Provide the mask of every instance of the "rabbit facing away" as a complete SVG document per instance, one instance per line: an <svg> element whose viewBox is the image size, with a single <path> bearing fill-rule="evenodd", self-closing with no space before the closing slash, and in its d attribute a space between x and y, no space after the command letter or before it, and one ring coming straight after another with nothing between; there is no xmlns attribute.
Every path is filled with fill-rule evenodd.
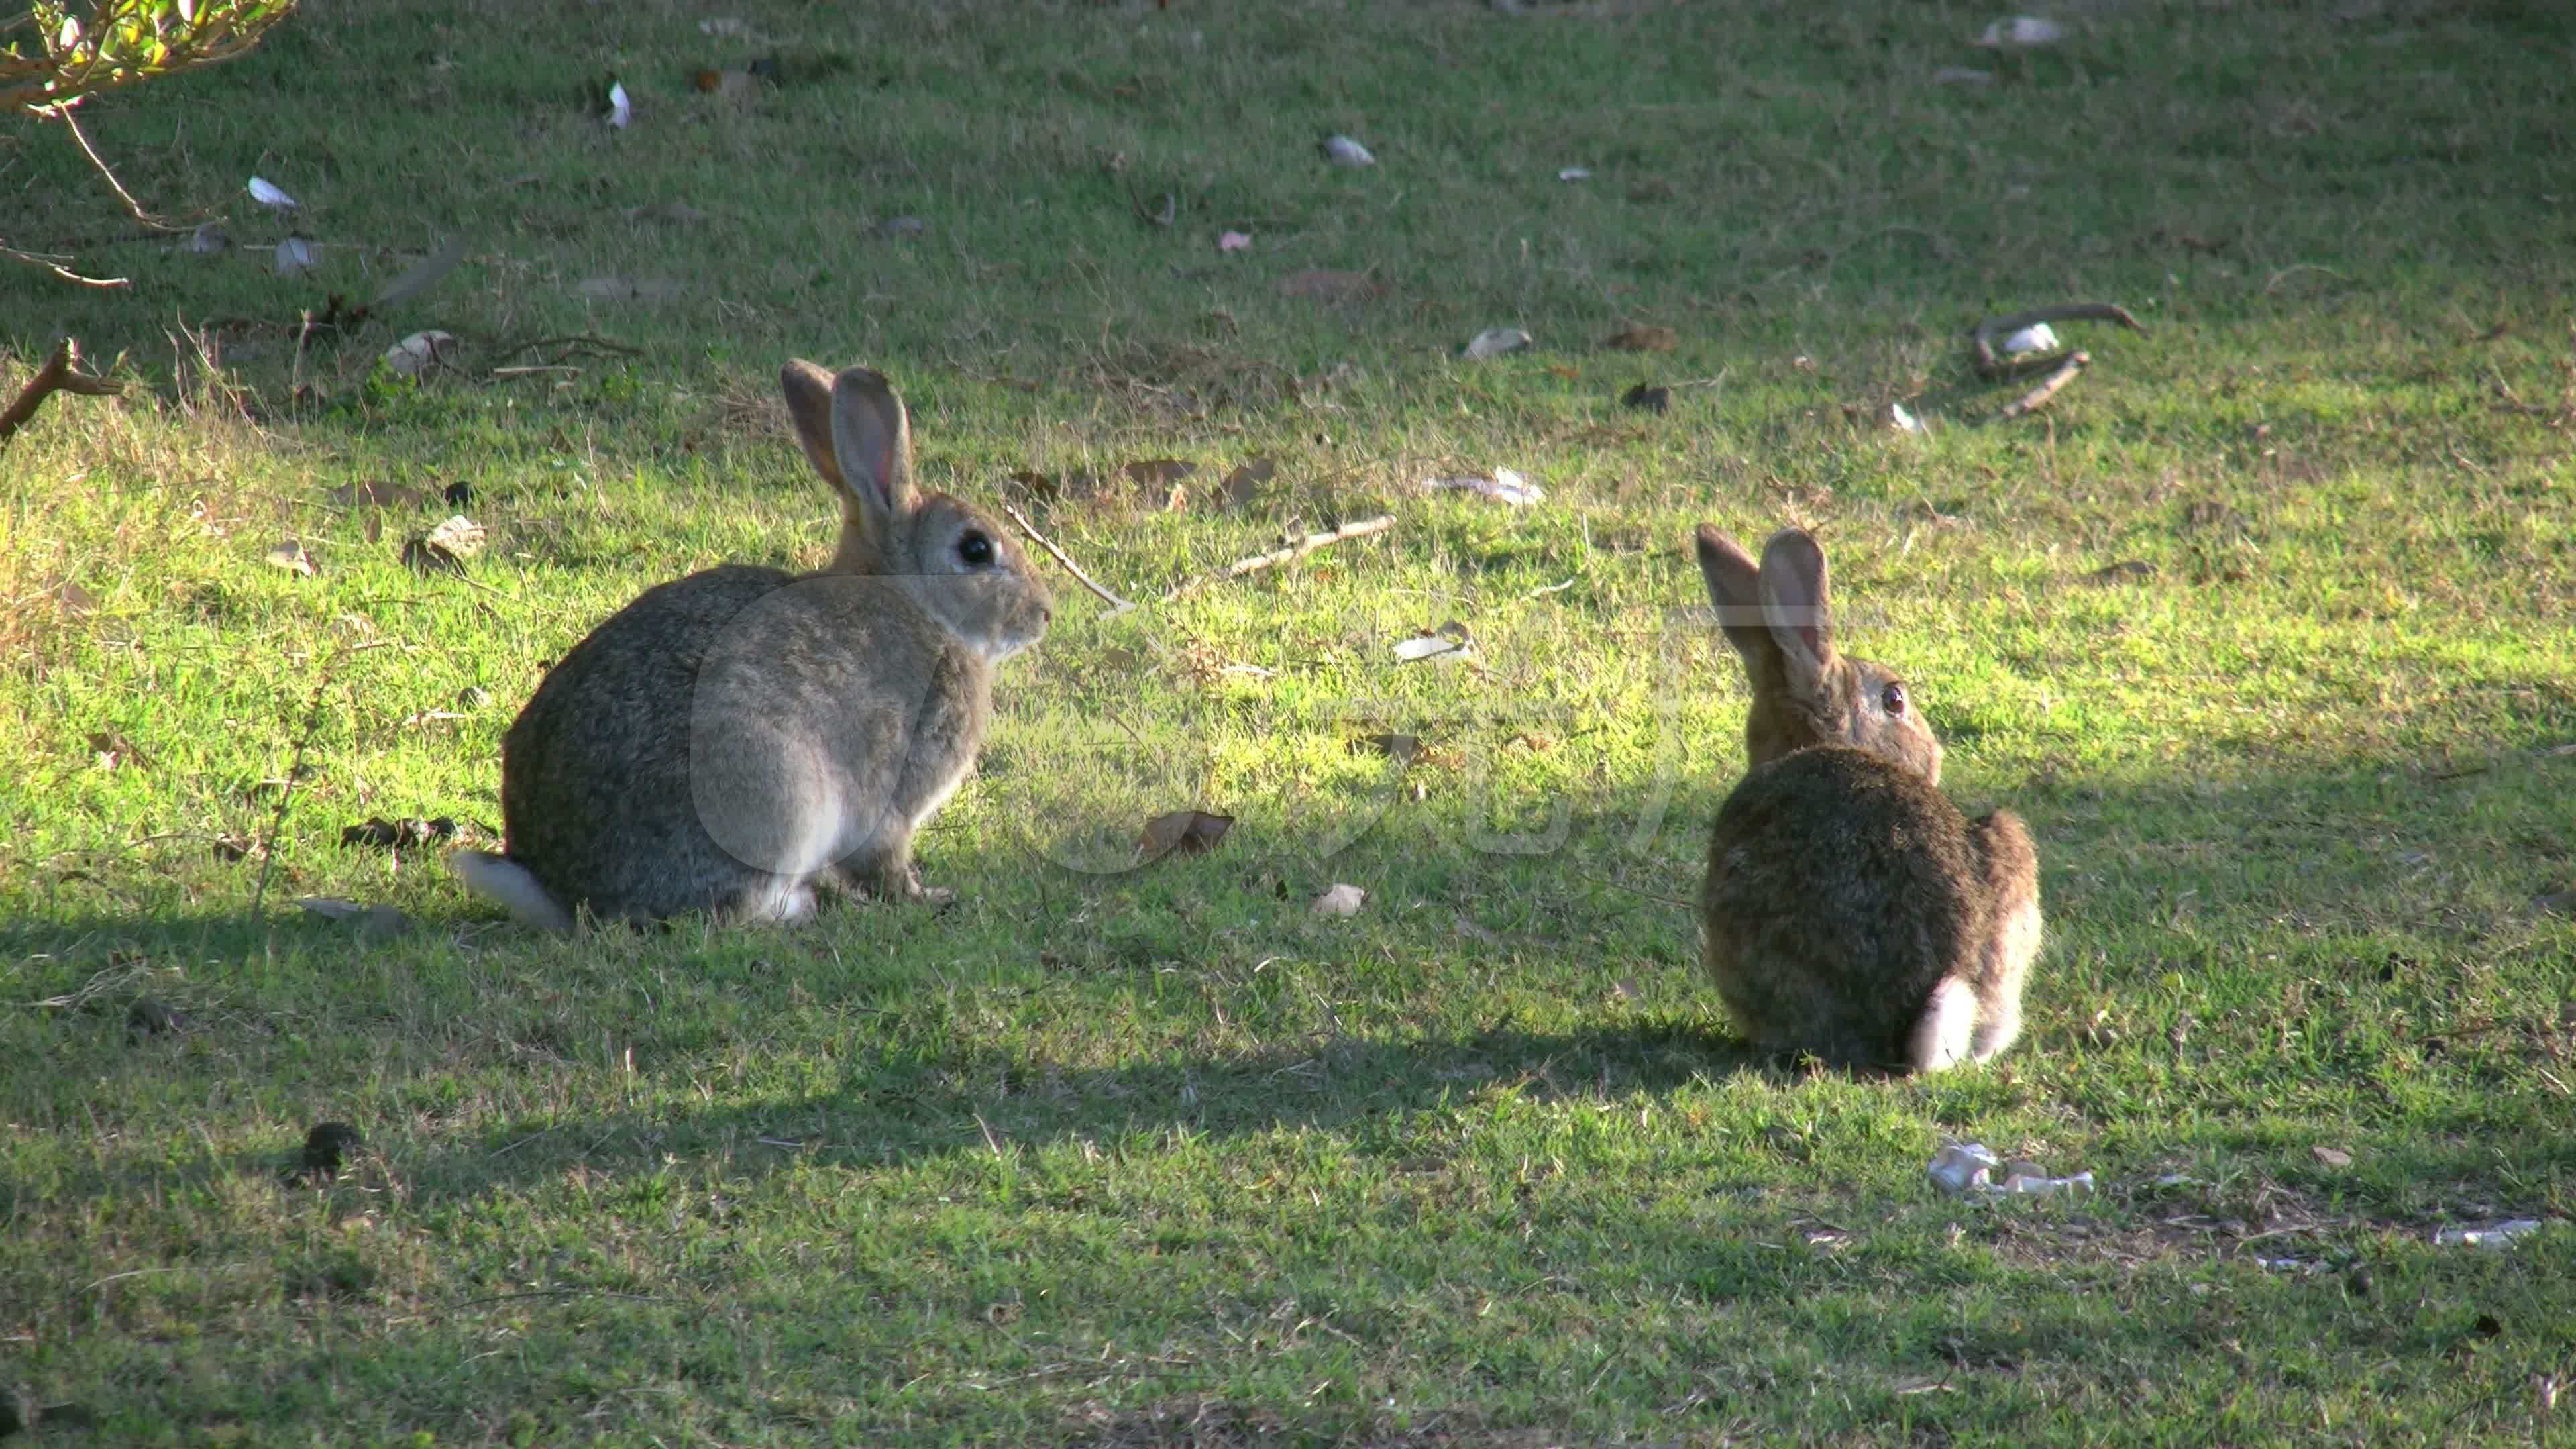
<svg viewBox="0 0 2576 1449"><path fill-rule="evenodd" d="M1804 530L1784 527L1767 541L1759 564L1727 535L1704 523L1694 537L1698 566L1725 636L1743 662L1753 693L1745 729L1748 769L1717 814L1700 903L1703 963L1738 1027L1756 1046L1845 1068L1929 1072L1998 1055L2019 1036L2022 990L2042 937L2035 850L2023 822L2006 810L1969 821L1938 787L1943 750L1893 671L1835 650L1824 552Z"/></svg>
<svg viewBox="0 0 2576 1449"><path fill-rule="evenodd" d="M654 587L602 623L555 664L504 737L502 791L507 853L458 851L449 862L463 883L540 929L570 932L577 912L644 923L696 911L734 920L798 921L814 912L817 887L915 899L925 895L911 861L912 836L971 772L988 723L994 667L1041 639L1051 620L1051 596L1018 547L988 516L950 496L915 489L907 411L886 378L862 367L837 374L797 359L781 372L789 412L808 460L842 500L842 536L830 565L807 575L739 564L713 568Z"/></svg>

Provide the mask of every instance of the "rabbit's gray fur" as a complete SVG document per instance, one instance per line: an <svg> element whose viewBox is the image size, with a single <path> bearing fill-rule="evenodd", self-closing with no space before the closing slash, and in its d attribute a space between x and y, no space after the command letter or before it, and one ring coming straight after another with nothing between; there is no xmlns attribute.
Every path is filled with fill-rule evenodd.
<svg viewBox="0 0 2576 1449"><path fill-rule="evenodd" d="M800 359L781 378L806 455L843 499L843 533L832 564L810 575L733 564L648 589L558 661L504 738L503 792L507 855L460 851L451 861L461 879L533 926L568 931L577 912L646 922L698 910L729 918L795 920L813 911L816 886L912 897L922 893L910 859L911 836L970 773L989 718L993 666L1041 638L1051 617L1051 598L1016 545L991 519L952 497L914 491L906 411L885 378L861 367L833 376Z"/></svg>
<svg viewBox="0 0 2576 1449"><path fill-rule="evenodd" d="M1999 1054L2019 1035L2021 994L2041 937L2036 856L2023 822L2006 810L1970 822L1938 788L1942 748L1887 668L1834 650L1824 554L1803 530L1785 528L1769 539L1759 565L1720 530L1701 524L1694 541L1701 573L1727 638L1743 661L1754 693L1746 724L1748 770L1718 813L1702 892L1703 962L1739 1027L1757 1046L1842 1067L1930 1071Z"/></svg>

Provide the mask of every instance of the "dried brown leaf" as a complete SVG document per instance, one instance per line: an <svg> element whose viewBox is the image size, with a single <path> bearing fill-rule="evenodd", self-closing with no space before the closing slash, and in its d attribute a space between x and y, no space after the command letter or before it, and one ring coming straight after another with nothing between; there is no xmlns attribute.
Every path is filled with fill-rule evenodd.
<svg viewBox="0 0 2576 1449"><path fill-rule="evenodd" d="M1234 817L1190 809L1171 812L1148 821L1140 835L1140 851L1143 859L1152 860L1169 853L1198 854L1213 850L1233 826Z"/></svg>
<svg viewBox="0 0 2576 1449"><path fill-rule="evenodd" d="M1650 352L1671 351L1678 346L1678 333L1670 327L1648 324L1632 324L1605 338L1600 345L1607 349L1638 352Z"/></svg>

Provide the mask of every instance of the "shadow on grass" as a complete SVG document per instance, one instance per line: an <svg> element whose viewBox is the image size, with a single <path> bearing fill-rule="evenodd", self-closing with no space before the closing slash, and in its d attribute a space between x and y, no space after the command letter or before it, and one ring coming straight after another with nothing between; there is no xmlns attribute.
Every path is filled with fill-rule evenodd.
<svg viewBox="0 0 2576 1449"><path fill-rule="evenodd" d="M1795 1080L1729 1035L1712 994L1674 1008L1598 1008L1624 952L1688 929L1685 909L1608 910L1587 842L1617 839L1643 790L1577 800L1573 839L1554 856L1432 858L1423 826L1391 821L1323 866L1338 876L1414 889L1420 909L1364 917L1347 935L1277 920L1289 844L1168 863L1124 882L1126 919L1095 911L1070 871L1041 893L1021 891L974 931L927 912L843 917L820 949L713 932L699 950L620 932L557 956L521 957L507 928L472 935L479 953L426 930L380 947L327 920L87 918L0 924L0 957L19 984L88 998L48 1008L54 1028L17 1027L19 1044L82 1082L107 1074L312 1076L326 1098L360 1091L379 1118L461 1074L597 1072L600 1040L634 1041L653 1073L740 1055L794 1016L825 1077L810 1089L750 1102L676 1090L665 1076L628 1111L516 1116L469 1139L387 1141L414 1192L446 1199L586 1169L653 1172L674 1159L760 1175L799 1162L881 1168L948 1156L1319 1130L1366 1151L1375 1122L1481 1102L1663 1094L1752 1072ZM2476 984L2491 1014L2564 932L2543 899L2576 849L2562 803L2569 762L2510 749L2471 771L2401 771L2364 759L2325 772L2007 790L2040 836L2054 941L2033 982L2031 1032L2014 1061L2075 1101L2152 1097L2223 1115L2262 1112L2288 1073L2371 1078L2402 1056L2462 1091L2405 1115L2442 1133L2514 1128L2479 1100L2509 1073L2509 1037L2462 1014L2462 984ZM1075 1010L1089 980L1124 993L1165 966L1208 960L1210 921L1268 915L1312 969L1378 973L1360 1026L1320 1032L1309 1015L1250 1049L1189 1050L1183 1030L1113 1066L1052 1064L1022 1028L955 1014L941 957L982 950L1003 966L987 1004L1060 989ZM168 966L189 967L178 1001L212 970L242 973L165 1045L126 1016ZM1713 789L1684 786L1651 856L1623 856L1625 874L1682 870L1664 889L1683 897ZM1525 914L1505 944L1461 944L1452 916L1510 908ZM1027 966L1041 943L1093 954L1090 968ZM2119 1023L2116 1047L2071 1024L2100 1006ZM1210 999L1255 1010L1246 985L1211 974ZM1117 1010L1203 1010L1195 987L1173 1008L1129 1000ZM41 1111L72 1121L68 1084ZM1490 996L1465 983L1475 967L1500 977ZM2442 1032L2468 1041L2438 1055L2422 1043ZM2470 1166L2429 1146L2429 1171ZM1421 993L1418 1018L1387 1011ZM1515 1001L1563 1005L1524 1016Z"/></svg>

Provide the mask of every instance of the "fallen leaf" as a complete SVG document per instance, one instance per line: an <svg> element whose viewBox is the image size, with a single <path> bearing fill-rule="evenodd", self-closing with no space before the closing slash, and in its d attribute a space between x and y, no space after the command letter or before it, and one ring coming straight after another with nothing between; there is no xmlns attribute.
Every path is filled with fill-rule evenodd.
<svg viewBox="0 0 2576 1449"><path fill-rule="evenodd" d="M1334 134L1323 139L1319 144L1320 151L1333 164L1346 167L1367 167L1376 164L1373 154L1361 143L1346 135Z"/></svg>
<svg viewBox="0 0 2576 1449"><path fill-rule="evenodd" d="M1542 501L1546 495L1541 487L1528 482L1513 469L1496 469L1490 478L1471 475L1426 479L1422 485L1425 491L1468 491L1517 508Z"/></svg>
<svg viewBox="0 0 2576 1449"><path fill-rule="evenodd" d="M311 244L301 237L290 235L275 245L273 268L276 275L291 276L315 266L315 259Z"/></svg>
<svg viewBox="0 0 2576 1449"><path fill-rule="evenodd" d="M1462 353L1464 359L1472 361L1482 360L1527 348L1533 344L1530 334L1520 329L1496 327L1480 332L1467 344Z"/></svg>
<svg viewBox="0 0 2576 1449"><path fill-rule="evenodd" d="M315 564L297 540L291 537L284 540L267 552L265 559L269 564L311 577L317 572Z"/></svg>
<svg viewBox="0 0 2576 1449"><path fill-rule="evenodd" d="M426 845L454 839L459 829L456 820L444 816L431 819L407 818L392 821L379 816L343 829L340 840L342 848L361 848L396 851L415 845Z"/></svg>
<svg viewBox="0 0 2576 1449"><path fill-rule="evenodd" d="M1473 642L1469 632L1463 624L1453 620L1445 623L1437 631L1429 631L1397 642L1393 650L1399 662L1413 662L1423 660L1460 661L1472 656Z"/></svg>
<svg viewBox="0 0 2576 1449"><path fill-rule="evenodd" d="M2326 1166L2338 1168L2350 1166L2353 1160L2352 1154L2346 1150L2324 1146L2314 1146L2311 1152L2318 1162Z"/></svg>
<svg viewBox="0 0 2576 1449"><path fill-rule="evenodd" d="M1553 749L1557 742L1554 737L1534 732L1522 732L1515 735L1505 743L1507 747L1514 744L1521 745L1533 753L1544 753Z"/></svg>
<svg viewBox="0 0 2576 1449"><path fill-rule="evenodd" d="M1234 817L1191 809L1172 812L1149 820L1140 837L1140 858L1149 861L1169 853L1198 854L1213 850L1234 824Z"/></svg>
<svg viewBox="0 0 2576 1449"><path fill-rule="evenodd" d="M65 576L44 587L44 592L55 600L59 611L66 617L76 618L91 612L95 609L95 597L76 582Z"/></svg>
<svg viewBox="0 0 2576 1449"><path fill-rule="evenodd" d="M1417 735L1390 732L1364 736L1351 740L1349 747L1354 752L1370 749L1399 762L1409 761L1421 750L1421 741Z"/></svg>
<svg viewBox="0 0 2576 1449"><path fill-rule="evenodd" d="M400 561L406 568L423 577L444 573L458 577L466 577L467 570L462 557L423 534L407 540L400 554Z"/></svg>
<svg viewBox="0 0 2576 1449"><path fill-rule="evenodd" d="M1133 460L1122 468L1124 475L1137 484L1146 488L1168 487L1192 476L1197 470L1197 464L1190 461L1168 458Z"/></svg>
<svg viewBox="0 0 2576 1449"><path fill-rule="evenodd" d="M1370 298L1381 294L1383 288L1369 272L1311 269L1294 273L1282 279L1278 286L1280 295L1291 298L1328 302Z"/></svg>
<svg viewBox="0 0 2576 1449"><path fill-rule="evenodd" d="M608 95L609 112L606 120L612 128L623 129L630 125L632 118L631 100L622 83L612 82Z"/></svg>
<svg viewBox="0 0 2576 1449"><path fill-rule="evenodd" d="M1640 382L1622 395L1621 402L1629 408L1649 411L1659 414L1665 413L1669 408L1671 396L1670 389L1663 386L1651 386Z"/></svg>
<svg viewBox="0 0 2576 1449"><path fill-rule="evenodd" d="M85 739L99 767L111 771L124 766L140 770L149 768L149 759L127 739L115 731L91 731Z"/></svg>
<svg viewBox="0 0 2576 1449"><path fill-rule="evenodd" d="M1217 248L1220 253L1249 248L1252 240L1249 234L1228 230L1221 232L1217 240Z"/></svg>
<svg viewBox="0 0 2576 1449"><path fill-rule="evenodd" d="M722 83L724 72L714 68L700 68L692 74L693 87L702 93L708 93L716 91Z"/></svg>
<svg viewBox="0 0 2576 1449"><path fill-rule="evenodd" d="M152 997L140 996L131 1003L127 1015L127 1030L129 1037L137 1040L151 1036L175 1034L186 1030L189 1018L182 1012Z"/></svg>
<svg viewBox="0 0 2576 1449"><path fill-rule="evenodd" d="M1998 350L2003 357L2012 357L2046 353L2059 350L2063 345L2049 323L2041 322L2009 334Z"/></svg>
<svg viewBox="0 0 2576 1449"><path fill-rule="evenodd" d="M1678 346L1678 333L1673 329L1665 326L1646 324L1632 324L1604 339L1600 345L1608 349L1639 352L1672 350Z"/></svg>
<svg viewBox="0 0 2576 1449"><path fill-rule="evenodd" d="M395 374L401 376L414 376L425 370L456 345L456 337L442 330L424 330L407 336L383 353L382 360Z"/></svg>
<svg viewBox="0 0 2576 1449"><path fill-rule="evenodd" d="M2065 27L2055 22L2028 16L2019 16L1991 23L1974 44L1982 48L2006 49L2048 45L2062 40L2066 34Z"/></svg>
<svg viewBox="0 0 2576 1449"><path fill-rule="evenodd" d="M1927 431L1926 425L1898 400L1890 400L1886 407L1886 422L1892 430L1914 434L1921 434Z"/></svg>
<svg viewBox="0 0 2576 1449"><path fill-rule="evenodd" d="M1314 900L1311 907L1315 914L1348 919L1357 915L1366 901L1367 893L1364 889L1347 883L1336 883Z"/></svg>
<svg viewBox="0 0 2576 1449"><path fill-rule="evenodd" d="M292 210L299 206L297 200L280 188L258 176L254 175L248 179L247 188L251 196L260 203L277 210Z"/></svg>
<svg viewBox="0 0 2576 1449"><path fill-rule="evenodd" d="M1247 460L1229 473L1220 486L1226 506L1239 508L1248 504L1258 486L1271 480L1277 474L1276 460L1264 457Z"/></svg>

